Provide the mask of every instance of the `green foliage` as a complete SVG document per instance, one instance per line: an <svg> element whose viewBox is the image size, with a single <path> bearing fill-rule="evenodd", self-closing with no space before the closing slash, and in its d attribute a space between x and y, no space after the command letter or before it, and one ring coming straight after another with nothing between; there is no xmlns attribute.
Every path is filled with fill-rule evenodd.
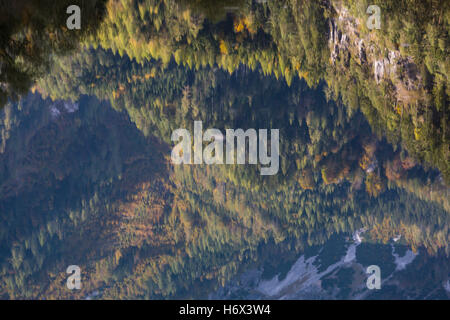
<svg viewBox="0 0 450 320"><path fill-rule="evenodd" d="M83 42L85 47L69 57L54 57L50 71L39 78L36 87L45 100L34 94L5 106L0 117L1 142L0 147L0 298L74 298L63 286L66 266L76 261L88 275L78 299L99 288L104 298L184 298L205 297L208 292L224 284L245 267L272 259L270 251L298 252L327 240L335 234L351 232L362 226L370 227L373 239L384 242L400 232L408 246L425 248L432 254L443 251L448 255L449 227L448 169L448 7L435 8L433 1L374 1L390 14L383 23L391 27L373 34L362 24L350 26L336 17L344 11L339 3L295 0L271 1L262 4L251 1L228 1L240 10L227 12L222 3L203 1L143 0L110 0L101 26ZM178 127L192 129L194 120L202 120L205 128L280 128L280 173L274 177L261 177L257 166L189 166L173 167L168 164L172 131ZM363 38L367 45L399 52L396 71L375 80L372 63L390 58L381 49L360 51L353 45ZM353 17L366 18L364 7L356 1L344 1ZM78 104L79 112L69 112L61 99ZM38 59L45 60L52 50L46 50ZM16 82L29 86L19 75ZM402 50L404 41L411 45ZM31 62L33 66L49 65ZM349 42L342 41L344 32Z"/></svg>
<svg viewBox="0 0 450 320"><path fill-rule="evenodd" d="M4 106L9 99L17 100L19 96L27 93L37 77L42 76L48 69L51 64L52 56L66 54L77 47L78 43L97 28L105 11L105 0L83 2L79 0L75 1L66 1L36 0L28 1L18 0L10 4L2 4L2 13L3 17L0 23L0 108ZM66 26L67 15L66 10L69 5L78 5L83 11L83 27L79 30L68 30Z"/></svg>

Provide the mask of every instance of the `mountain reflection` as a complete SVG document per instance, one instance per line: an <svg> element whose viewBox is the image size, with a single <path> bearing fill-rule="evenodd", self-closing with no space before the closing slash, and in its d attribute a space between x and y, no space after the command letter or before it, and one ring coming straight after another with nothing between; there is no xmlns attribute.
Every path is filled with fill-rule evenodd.
<svg viewBox="0 0 450 320"><path fill-rule="evenodd" d="M432 1L383 2L386 26L408 25L409 29L397 28L374 35L360 22L367 6L335 1L232 1L224 7L205 1L109 0L103 18L68 52L46 52L51 62L45 72L29 74L32 89L5 91L7 102L0 114L0 298L83 298L94 292L101 298L353 298L448 298L449 250L449 190L448 65L447 53L448 27L440 18L449 15L448 7L434 8ZM173 165L170 161L172 131L181 127L193 131L194 121L203 121L203 129L280 129L280 171L274 176L261 176L259 165ZM385 289L374 293L367 291L363 267L379 264L386 276ZM79 292L66 289L66 267L76 263L83 271L83 287ZM418 29L427 30L427 37L412 37ZM42 68L41 61L30 65Z"/></svg>

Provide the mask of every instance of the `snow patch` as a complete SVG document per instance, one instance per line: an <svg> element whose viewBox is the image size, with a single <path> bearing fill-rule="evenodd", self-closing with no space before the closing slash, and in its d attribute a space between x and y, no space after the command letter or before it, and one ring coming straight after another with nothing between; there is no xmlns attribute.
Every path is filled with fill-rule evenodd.
<svg viewBox="0 0 450 320"><path fill-rule="evenodd" d="M450 293L450 279L445 283L444 284L444 289L448 292Z"/></svg>
<svg viewBox="0 0 450 320"><path fill-rule="evenodd" d="M356 249L357 247L360 243L356 244L354 244L350 245L344 258L344 262L347 263L348 263L355 260L356 258Z"/></svg>
<svg viewBox="0 0 450 320"><path fill-rule="evenodd" d="M380 83L384 75L384 65L383 60L375 60L374 63L374 74L375 80L377 83L378 84Z"/></svg>
<svg viewBox="0 0 450 320"><path fill-rule="evenodd" d="M366 229L368 228L361 228L357 230L356 230L353 235L353 239L355 242L355 244L359 244L361 243L363 239L360 235L368 230Z"/></svg>
<svg viewBox="0 0 450 320"><path fill-rule="evenodd" d="M398 257L400 256L393 252L393 255L395 259L396 267L396 271L403 270L405 269L407 265L411 263L416 257L418 254L413 253L411 250L408 250L403 257ZM392 247L394 251L394 247L392 245Z"/></svg>
<svg viewBox="0 0 450 320"><path fill-rule="evenodd" d="M57 108L56 104L51 104L49 108L50 108L50 113L53 119L57 118L61 113L61 111Z"/></svg>
<svg viewBox="0 0 450 320"><path fill-rule="evenodd" d="M78 110L79 107L78 103L71 102L67 101L66 100L63 104L64 107L68 113L72 113Z"/></svg>
<svg viewBox="0 0 450 320"><path fill-rule="evenodd" d="M311 257L305 261L305 257L303 254L292 267L285 278L279 282L278 275L270 280L260 282L256 290L268 296L274 296L280 294L282 290L292 285L296 282L302 279L307 280L307 278L316 278L317 274L317 268L313 264L313 263L317 256Z"/></svg>
<svg viewBox="0 0 450 320"><path fill-rule="evenodd" d="M304 255L301 256L292 267L284 279L280 282L278 275L269 280L261 281L257 286L256 290L267 297L281 299L298 299L304 297L310 297L312 292L317 292L321 290L321 280L324 276L333 272L344 265L356 260L356 249L362 241L361 234L367 231L367 228L360 228L353 235L353 239L355 242L349 246L345 255L337 262L331 265L324 271L319 273L318 269L313 264L317 257L316 255L306 260Z"/></svg>

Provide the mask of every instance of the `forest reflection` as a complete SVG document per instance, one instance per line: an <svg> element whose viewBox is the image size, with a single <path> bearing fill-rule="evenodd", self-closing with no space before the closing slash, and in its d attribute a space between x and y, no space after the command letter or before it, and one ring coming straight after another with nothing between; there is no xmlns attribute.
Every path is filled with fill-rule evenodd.
<svg viewBox="0 0 450 320"><path fill-rule="evenodd" d="M210 1L106 1L102 19L77 39L61 37L61 45L51 41L27 63L41 71L9 65L6 78L5 106L0 117L1 142L0 147L0 230L1 296L15 298L49 298L82 297L93 290L101 289L104 298L147 298L202 297L221 287L251 265L268 265L276 254L282 264L310 248L366 227L365 240L372 245L386 245L398 238L402 246L423 254L427 261L447 261L449 252L449 180L448 75L438 69L448 70L447 48L440 43L448 38L448 30L439 18L450 16L446 7L434 8L432 1L414 1L414 9L403 15L406 2L380 4L389 14L385 24L410 26L371 36L362 23L349 24L338 17L360 17L362 5L343 0L346 10L334 1L229 1L225 9ZM174 166L170 163L171 133L179 127L193 131L194 121L202 121L204 128L280 129L280 171L275 176L261 176L259 166L204 165ZM73 294L60 285L68 262L76 259L89 276L81 292ZM382 63L386 74L373 74L373 63ZM377 48L391 46L391 56L385 59ZM411 35L422 27L430 37L415 38ZM29 78L18 86L12 79ZM410 46L400 48L400 41L409 41ZM442 275L448 270L448 263L442 263ZM6 29L4 40L14 32Z"/></svg>

